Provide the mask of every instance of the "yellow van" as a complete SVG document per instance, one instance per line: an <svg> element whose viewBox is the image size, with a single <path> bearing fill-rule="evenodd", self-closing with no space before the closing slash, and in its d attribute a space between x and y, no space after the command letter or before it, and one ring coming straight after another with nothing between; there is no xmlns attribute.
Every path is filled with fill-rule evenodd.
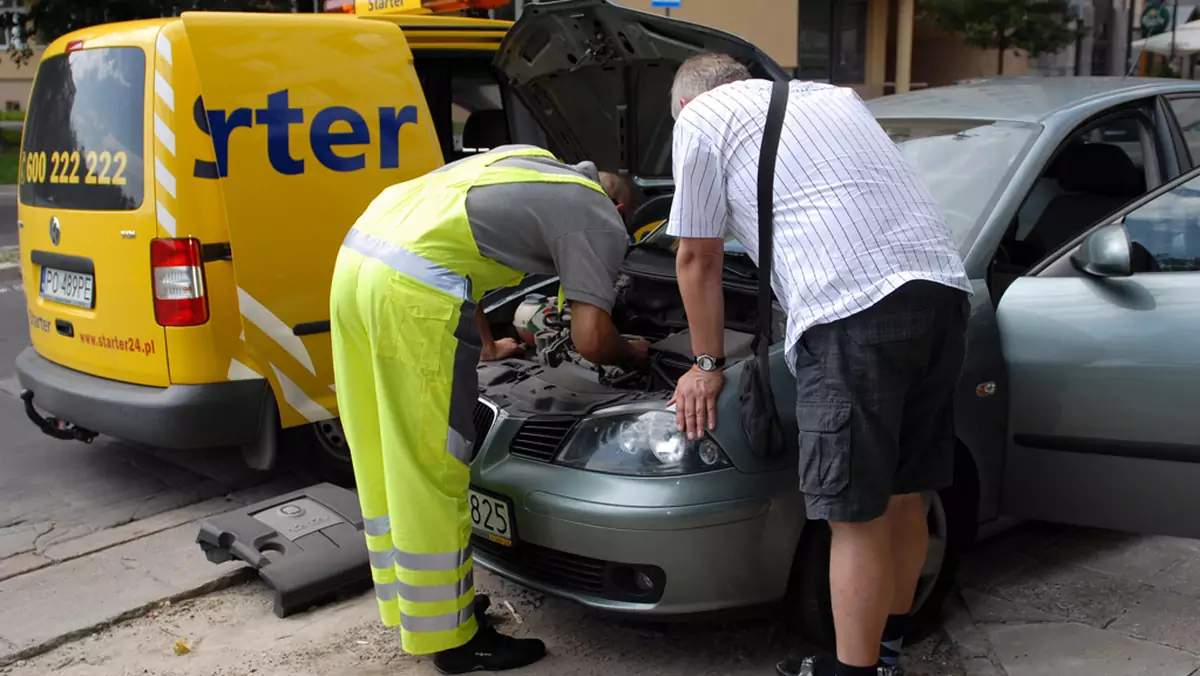
<svg viewBox="0 0 1200 676"><path fill-rule="evenodd" d="M48 46L32 87L22 149L19 194L20 249L32 345L17 358L26 412L48 435L90 441L98 433L172 449L240 445L249 465L264 470L275 463L281 430L309 452L328 477L347 478L349 455L336 418L327 300L334 257L346 230L381 189L437 168L449 160L511 141L519 106L494 77L489 65L510 23L427 13L306 15L191 13L175 18L98 26L70 34ZM413 5L421 0L396 0L388 6Z"/></svg>

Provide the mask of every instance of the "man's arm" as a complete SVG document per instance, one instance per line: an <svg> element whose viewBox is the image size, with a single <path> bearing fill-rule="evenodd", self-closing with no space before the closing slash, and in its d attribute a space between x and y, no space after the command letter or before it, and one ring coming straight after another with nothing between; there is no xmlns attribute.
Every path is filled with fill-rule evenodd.
<svg viewBox="0 0 1200 676"><path fill-rule="evenodd" d="M728 215L725 172L719 145L721 130L707 120L717 117L699 101L693 101L681 114L674 127L673 148L673 171L675 190L667 233L680 239L677 254L677 277L691 333L693 354L724 357L723 257ZM676 405L677 427L695 441L716 427L716 400L723 386L723 375L720 371L706 372L694 367L679 379L672 402Z"/></svg>
<svg viewBox="0 0 1200 676"><path fill-rule="evenodd" d="M693 354L724 357L724 313L723 272L724 240L720 238L685 238L680 240L677 255L677 274L680 291L690 330Z"/></svg>
<svg viewBox="0 0 1200 676"><path fill-rule="evenodd" d="M622 338L608 312L594 305L580 301L570 301L572 341L582 357L595 364L637 368L642 366L647 355L644 347L634 345Z"/></svg>

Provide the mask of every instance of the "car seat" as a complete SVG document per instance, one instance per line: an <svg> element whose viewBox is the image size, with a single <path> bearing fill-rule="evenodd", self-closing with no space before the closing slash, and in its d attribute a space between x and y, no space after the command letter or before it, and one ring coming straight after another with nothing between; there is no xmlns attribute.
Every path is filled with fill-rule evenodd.
<svg viewBox="0 0 1200 676"><path fill-rule="evenodd" d="M1125 152L1116 146L1103 143L1085 143L1068 146L1056 162L1056 173L1059 186L1067 192L1054 198L1048 205L1038 220L1027 240L1044 256L1081 234L1086 229L1144 192L1145 186L1144 176Z"/></svg>
<svg viewBox="0 0 1200 676"><path fill-rule="evenodd" d="M462 135L463 156L469 156L511 143L507 117L504 111L499 109L476 111L469 116L464 125Z"/></svg>

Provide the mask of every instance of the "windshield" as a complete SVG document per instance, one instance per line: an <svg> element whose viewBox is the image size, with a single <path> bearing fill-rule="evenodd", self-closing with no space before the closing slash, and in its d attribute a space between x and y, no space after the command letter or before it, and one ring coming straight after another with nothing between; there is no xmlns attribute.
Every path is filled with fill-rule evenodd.
<svg viewBox="0 0 1200 676"><path fill-rule="evenodd" d="M1012 168L1023 156L1040 130L1039 125L1020 123L965 120L898 120L884 119L881 124L929 190L942 211L956 244L964 253L973 242ZM663 226L645 240L651 246L675 248L676 243ZM744 253L744 248L729 236L724 249L729 252Z"/></svg>

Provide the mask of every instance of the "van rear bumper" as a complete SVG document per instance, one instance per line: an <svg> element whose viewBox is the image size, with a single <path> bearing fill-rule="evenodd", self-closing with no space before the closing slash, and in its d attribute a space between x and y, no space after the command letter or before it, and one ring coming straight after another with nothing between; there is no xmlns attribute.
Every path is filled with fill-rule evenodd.
<svg viewBox="0 0 1200 676"><path fill-rule="evenodd" d="M261 410L269 391L266 380L247 380L195 385L172 385L164 388L135 385L93 376L52 363L29 346L16 359L17 378L23 388L33 393L32 403L39 409L76 426L120 439L172 449L193 449L249 443L257 439Z"/></svg>

